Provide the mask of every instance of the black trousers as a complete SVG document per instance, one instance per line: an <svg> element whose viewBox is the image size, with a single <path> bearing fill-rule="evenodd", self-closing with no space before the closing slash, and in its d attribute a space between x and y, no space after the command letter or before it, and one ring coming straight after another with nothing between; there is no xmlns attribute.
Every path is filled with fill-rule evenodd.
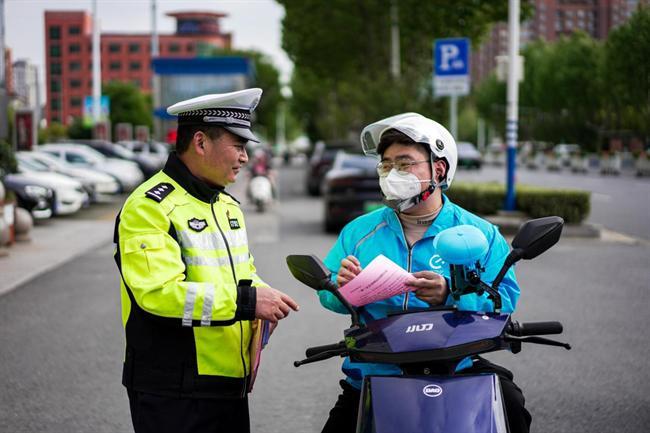
<svg viewBox="0 0 650 433"><path fill-rule="evenodd" d="M525 400L520 388L513 381L513 374L508 370L479 357L471 368L464 370L462 374L495 373L499 376L510 433L528 433L532 418L530 414L525 407ZM331 410L327 421L321 433L356 433L357 414L361 392L342 379L340 385L343 390L334 406Z"/></svg>
<svg viewBox="0 0 650 433"><path fill-rule="evenodd" d="M135 433L250 433L250 425L248 405L248 399L195 399L166 397L151 394L128 390L131 414Z"/></svg>

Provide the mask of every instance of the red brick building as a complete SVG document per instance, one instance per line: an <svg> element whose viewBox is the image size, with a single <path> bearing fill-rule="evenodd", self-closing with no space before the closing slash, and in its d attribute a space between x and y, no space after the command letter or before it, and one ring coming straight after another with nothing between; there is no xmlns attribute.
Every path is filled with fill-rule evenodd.
<svg viewBox="0 0 650 433"><path fill-rule="evenodd" d="M74 117L80 117L83 113L84 97L92 95L92 16L84 11L45 11L45 31L47 103L45 113L48 123L57 122L69 124ZM100 36L102 84L111 81L132 82L147 94L152 90L151 49L151 34L102 33ZM231 33L221 33L219 20L227 15L213 12L180 12L166 14L176 19L177 26L175 34L159 34L159 57L194 57L204 46L226 48L231 48Z"/></svg>

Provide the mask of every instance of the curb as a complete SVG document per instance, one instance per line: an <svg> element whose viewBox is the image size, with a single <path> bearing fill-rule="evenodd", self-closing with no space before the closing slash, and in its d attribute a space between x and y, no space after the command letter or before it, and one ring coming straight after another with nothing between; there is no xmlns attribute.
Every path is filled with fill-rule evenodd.
<svg viewBox="0 0 650 433"><path fill-rule="evenodd" d="M493 224L499 227L501 234L506 235L515 235L520 227L527 219L526 217L518 215L507 215L499 214L484 217ZM565 224L562 230L562 237L579 238L601 238L602 227L601 226L589 223L583 223L581 224Z"/></svg>

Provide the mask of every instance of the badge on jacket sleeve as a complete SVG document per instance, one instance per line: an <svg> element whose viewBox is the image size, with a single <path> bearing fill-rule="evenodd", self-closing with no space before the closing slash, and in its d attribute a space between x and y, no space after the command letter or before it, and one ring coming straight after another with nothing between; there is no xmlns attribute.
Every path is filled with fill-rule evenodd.
<svg viewBox="0 0 650 433"><path fill-rule="evenodd" d="M203 230L207 227L207 221L204 219L191 218L193 219L188 220L188 227L197 232L201 232Z"/></svg>
<svg viewBox="0 0 650 433"><path fill-rule="evenodd" d="M226 213L226 216L229 222L230 227L232 230L239 229L241 228L239 222L237 218L230 218L230 213L228 210Z"/></svg>

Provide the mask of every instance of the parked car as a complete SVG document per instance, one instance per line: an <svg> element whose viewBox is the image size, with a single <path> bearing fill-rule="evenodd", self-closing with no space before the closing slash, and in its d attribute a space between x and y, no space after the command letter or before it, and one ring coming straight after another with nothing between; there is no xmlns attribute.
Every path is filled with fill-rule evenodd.
<svg viewBox="0 0 650 433"><path fill-rule="evenodd" d="M309 195L316 196L320 195L321 191L321 185L326 174L332 166L338 150L347 150L351 151L359 146L350 141L338 140L339 141L321 142L316 143L314 150L307 167L306 182L306 188Z"/></svg>
<svg viewBox="0 0 650 433"><path fill-rule="evenodd" d="M157 158L149 155L136 153L124 147L112 142L103 140L75 140L74 143L83 144L92 148L103 155L108 158L112 158L135 162L138 166L146 178L150 177L161 169L162 165Z"/></svg>
<svg viewBox="0 0 650 433"><path fill-rule="evenodd" d="M121 186L121 192L130 192L141 183L144 179L143 173L135 162L114 158L108 158L92 148L81 144L70 144L59 143L55 144L46 144L40 146L36 149L54 156L59 159L75 166L86 167L91 167L111 175L118 180Z"/></svg>
<svg viewBox="0 0 650 433"><path fill-rule="evenodd" d="M89 195L86 189L82 183L67 176L58 173L50 172L45 165L31 161L22 160L18 158L18 172L33 183L33 185L50 188L54 191L54 206L52 210L54 215L67 215L76 213L84 206L89 205Z"/></svg>
<svg viewBox="0 0 650 433"><path fill-rule="evenodd" d="M458 167L473 168L480 169L483 162L483 158L481 154L472 143L468 142L457 142L458 162Z"/></svg>
<svg viewBox="0 0 650 433"><path fill-rule="evenodd" d="M323 183L324 207L324 229L328 232L337 231L350 221L363 214L382 206L382 197L377 170L377 159L359 154L354 154L343 151L338 151L334 160L332 167L325 176Z"/></svg>
<svg viewBox="0 0 650 433"><path fill-rule="evenodd" d="M562 167L568 167L571 163L571 159L575 156L580 154L581 150L579 144L569 144L563 143L557 145L553 147L553 153L558 163Z"/></svg>
<svg viewBox="0 0 650 433"><path fill-rule="evenodd" d="M116 178L106 173L90 168L75 166L44 152L37 151L23 152L16 152L17 158L36 162L45 165L51 171L66 175L78 180L84 184L89 185L92 192L88 194L91 196L91 201L96 201L99 196L104 195L111 195L120 193L120 184Z"/></svg>
<svg viewBox="0 0 650 433"><path fill-rule="evenodd" d="M170 152L170 146L165 143L154 141L147 142L141 141L120 141L115 143L129 150L135 154L143 156L156 163L159 169L163 168Z"/></svg>
<svg viewBox="0 0 650 433"><path fill-rule="evenodd" d="M23 208L30 212L34 219L45 219L50 218L54 214L53 210L55 206L54 190L34 180L32 176L15 173L6 175L3 181L6 189L13 192L16 197L18 206Z"/></svg>

